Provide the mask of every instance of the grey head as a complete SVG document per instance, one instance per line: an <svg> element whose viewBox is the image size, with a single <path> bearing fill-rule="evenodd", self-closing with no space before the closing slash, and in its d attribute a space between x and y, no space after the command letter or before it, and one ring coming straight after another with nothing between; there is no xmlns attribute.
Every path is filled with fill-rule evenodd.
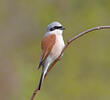
<svg viewBox="0 0 110 100"><path fill-rule="evenodd" d="M51 23L47 26L47 32L51 32L57 30L62 30L63 31L65 29L59 22L55 21Z"/></svg>

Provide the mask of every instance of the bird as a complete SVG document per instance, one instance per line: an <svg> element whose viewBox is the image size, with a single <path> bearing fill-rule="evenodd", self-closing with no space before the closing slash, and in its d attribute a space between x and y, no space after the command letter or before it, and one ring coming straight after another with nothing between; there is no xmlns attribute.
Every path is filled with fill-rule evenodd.
<svg viewBox="0 0 110 100"><path fill-rule="evenodd" d="M40 81L38 86L38 90L42 89L41 88L41 86L43 82L45 76L48 70L48 69L53 62L59 57L65 45L62 34L65 29L58 21L55 21L51 23L47 26L46 32L42 40L41 44L42 52L41 50L40 62L38 66L38 68L39 70L42 65L42 71Z"/></svg>

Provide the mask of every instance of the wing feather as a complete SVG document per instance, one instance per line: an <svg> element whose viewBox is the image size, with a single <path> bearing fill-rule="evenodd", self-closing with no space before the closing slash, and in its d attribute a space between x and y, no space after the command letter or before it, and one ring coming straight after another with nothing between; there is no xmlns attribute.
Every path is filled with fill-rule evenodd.
<svg viewBox="0 0 110 100"><path fill-rule="evenodd" d="M39 69L42 64L43 64L45 60L48 56L52 49L55 43L56 37L56 35L54 34L50 35L48 35L44 37L41 44L42 50L41 58L38 68Z"/></svg>

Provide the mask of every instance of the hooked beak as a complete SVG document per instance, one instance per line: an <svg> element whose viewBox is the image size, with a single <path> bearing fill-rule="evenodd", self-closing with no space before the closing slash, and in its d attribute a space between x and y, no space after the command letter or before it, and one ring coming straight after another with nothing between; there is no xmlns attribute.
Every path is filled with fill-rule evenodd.
<svg viewBox="0 0 110 100"><path fill-rule="evenodd" d="M60 29L63 30L65 30L65 27L62 26Z"/></svg>

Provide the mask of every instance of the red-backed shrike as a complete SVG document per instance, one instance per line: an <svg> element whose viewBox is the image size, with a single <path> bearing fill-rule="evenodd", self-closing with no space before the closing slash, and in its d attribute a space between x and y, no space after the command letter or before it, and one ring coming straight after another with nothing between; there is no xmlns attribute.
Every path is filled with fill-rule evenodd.
<svg viewBox="0 0 110 100"><path fill-rule="evenodd" d="M57 58L59 55L60 57L61 52L65 45L64 42L62 34L64 29L66 29L58 22L53 22L47 26L47 30L41 44L42 50L40 61L38 68L39 69L42 65L42 71L41 78L40 80L38 89L40 90L42 82L43 82L45 75L46 74L49 67Z"/></svg>

